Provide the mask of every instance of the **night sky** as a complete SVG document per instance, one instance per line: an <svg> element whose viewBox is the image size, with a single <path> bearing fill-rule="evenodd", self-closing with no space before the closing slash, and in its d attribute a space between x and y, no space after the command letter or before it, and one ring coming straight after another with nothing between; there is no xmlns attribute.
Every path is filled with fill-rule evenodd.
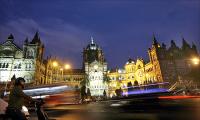
<svg viewBox="0 0 200 120"><path fill-rule="evenodd" d="M0 43L6 40L8 35L11 33L15 36L15 41L18 45L22 45L26 37L28 37L30 41L37 30L38 30L43 43L45 44L45 56L50 55L60 57L64 62L68 62L72 64L74 68L80 68L82 61L82 50L90 41L90 37L93 36L95 42L101 46L104 51L109 67L112 68L116 66L122 67L130 57L134 59L141 57L148 60L147 50L150 46L151 48L153 32L160 43L164 42L169 46L171 39L175 40L178 45L181 45L182 37L183 37L190 43L194 42L199 48L200 44L200 0L120 0L78 0L80 1L72 0L0 0Z"/></svg>

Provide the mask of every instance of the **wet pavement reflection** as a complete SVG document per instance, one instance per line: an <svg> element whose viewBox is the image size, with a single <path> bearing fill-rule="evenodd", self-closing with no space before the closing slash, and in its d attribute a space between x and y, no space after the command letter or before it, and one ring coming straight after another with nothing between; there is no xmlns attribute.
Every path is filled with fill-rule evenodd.
<svg viewBox="0 0 200 120"><path fill-rule="evenodd" d="M133 100L135 99L114 100L106 101L92 102L88 104L72 105L61 105L44 109L48 112L47 113L51 119L62 120L200 120L200 98L190 98L186 99L139 99ZM33 111L31 118L32 120L36 119L36 115Z"/></svg>

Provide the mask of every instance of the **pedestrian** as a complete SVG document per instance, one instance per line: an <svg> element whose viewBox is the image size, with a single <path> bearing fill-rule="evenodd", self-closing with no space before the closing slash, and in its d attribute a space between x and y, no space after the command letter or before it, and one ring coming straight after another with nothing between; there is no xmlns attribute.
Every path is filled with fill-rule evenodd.
<svg viewBox="0 0 200 120"><path fill-rule="evenodd" d="M28 102L34 101L31 97L26 95L23 91L25 83L25 82L24 78L20 77L15 80L14 86L11 90L9 95L9 99L8 103L7 112L8 116L12 118L12 120L27 120L26 116L25 115L21 110L22 110L22 106L25 104L25 100L30 101Z"/></svg>

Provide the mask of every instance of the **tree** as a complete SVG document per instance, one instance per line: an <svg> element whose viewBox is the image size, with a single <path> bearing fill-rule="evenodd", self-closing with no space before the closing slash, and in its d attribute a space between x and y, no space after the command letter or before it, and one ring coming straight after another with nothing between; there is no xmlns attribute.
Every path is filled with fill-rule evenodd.
<svg viewBox="0 0 200 120"><path fill-rule="evenodd" d="M120 88L115 90L115 92L117 96L117 97L121 97L123 93L122 88L121 90L121 86Z"/></svg>
<svg viewBox="0 0 200 120"><path fill-rule="evenodd" d="M81 86L80 95L81 93L81 100L83 101L87 95L86 92L86 86Z"/></svg>
<svg viewBox="0 0 200 120"><path fill-rule="evenodd" d="M85 86L89 85L89 81L88 76L89 75L85 74L83 79L80 83L81 86Z"/></svg>
<svg viewBox="0 0 200 120"><path fill-rule="evenodd" d="M80 91L81 97L82 102L87 96L86 90L86 86L89 85L89 81L88 76L86 73L83 79L80 83L81 87ZM90 94L91 94L91 93L90 92Z"/></svg>
<svg viewBox="0 0 200 120"><path fill-rule="evenodd" d="M103 83L107 83L108 84L109 83L111 79L110 78L107 74L104 74L103 79Z"/></svg>
<svg viewBox="0 0 200 120"><path fill-rule="evenodd" d="M91 93L89 88L87 88L87 97L91 97Z"/></svg>

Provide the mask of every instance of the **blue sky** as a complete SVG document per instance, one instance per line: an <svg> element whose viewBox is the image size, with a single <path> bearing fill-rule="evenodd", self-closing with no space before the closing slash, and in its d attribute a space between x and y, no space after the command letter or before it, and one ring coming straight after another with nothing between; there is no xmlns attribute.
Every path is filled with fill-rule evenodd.
<svg viewBox="0 0 200 120"><path fill-rule="evenodd" d="M122 66L125 64L129 57L135 59L138 57L143 57L144 59L148 59L147 50L151 46L153 33L155 34L157 39L160 43L164 42L168 45L172 39L176 41L178 45L181 45L182 39L182 35L189 43L193 42L200 47L200 0L0 0L0 41L1 43L6 40L8 34L13 33L17 44L21 45L26 37L28 37L30 41L37 30L38 30L45 47L46 55L56 56L62 59L63 61L72 63L75 68L79 68L82 63L82 50L90 41L90 37L93 36L94 40L103 48L109 67Z"/></svg>

